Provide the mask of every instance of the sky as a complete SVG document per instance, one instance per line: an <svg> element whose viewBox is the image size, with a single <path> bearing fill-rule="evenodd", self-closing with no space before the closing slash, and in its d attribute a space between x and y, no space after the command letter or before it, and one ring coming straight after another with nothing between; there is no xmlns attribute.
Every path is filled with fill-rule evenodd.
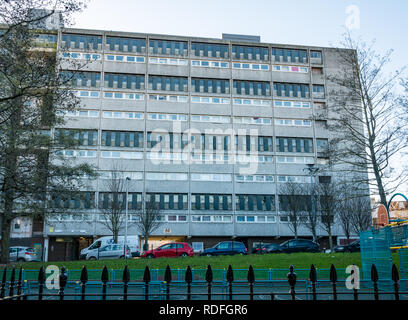
<svg viewBox="0 0 408 320"><path fill-rule="evenodd" d="M353 1L335 0L255 0L145 0L88 0L88 7L82 12L75 15L73 27L81 28L188 36L216 38L221 38L223 33L231 33L261 36L261 42L319 46L339 46L348 27L355 38L359 37L367 42L375 41L374 48L380 55L393 48L392 60L387 70L391 72L407 65L408 43L407 39L408 21L408 0L357 0ZM408 194L408 185L399 190Z"/></svg>

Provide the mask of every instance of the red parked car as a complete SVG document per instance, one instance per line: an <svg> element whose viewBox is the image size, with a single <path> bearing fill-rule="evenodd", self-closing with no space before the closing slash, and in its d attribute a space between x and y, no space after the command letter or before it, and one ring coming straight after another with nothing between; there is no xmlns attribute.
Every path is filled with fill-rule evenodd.
<svg viewBox="0 0 408 320"><path fill-rule="evenodd" d="M192 256L194 255L194 251L192 247L187 243L182 242L179 242L175 243L171 243L165 244L155 249L146 251L140 256L143 257L152 258L165 257L179 257L179 256L183 257Z"/></svg>

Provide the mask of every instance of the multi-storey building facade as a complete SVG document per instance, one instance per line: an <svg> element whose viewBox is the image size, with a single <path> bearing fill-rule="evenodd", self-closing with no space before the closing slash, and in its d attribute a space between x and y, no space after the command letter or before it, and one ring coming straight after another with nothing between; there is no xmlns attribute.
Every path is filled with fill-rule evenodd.
<svg viewBox="0 0 408 320"><path fill-rule="evenodd" d="M66 257L67 243L77 243L69 247L78 250L78 244L109 233L99 220L111 194L105 185L112 171L118 168L131 179L128 186L129 226L128 234L138 234L133 222L132 210L142 209L144 201L157 201L161 209L163 224L151 235L150 244L157 245L160 241L181 240L188 241L198 250L221 240L234 238L245 242L249 248L256 242L294 236L289 226L283 197L278 196L280 185L290 181L310 184L310 176L305 169L308 164L325 165L328 160L324 152L331 135L327 126L327 114L330 110L328 95L331 89L327 79L339 70L336 49L263 43L256 38L227 35L220 39L76 29L62 29L54 40L58 43L58 53L65 59L62 66L69 74L70 60L84 61L83 73L74 79L75 90L81 101L81 109L65 115L68 120L63 128L56 128L53 134L69 133L78 139L81 145L80 149L64 151L64 155L76 161L84 161L95 165L101 175L97 180L88 182L85 200L73 199L60 204L68 209L66 214L48 220L44 228L45 243L50 259L56 259L61 251ZM300 236L311 236L305 227L299 230ZM335 226L332 233L336 236L341 234L341 227Z"/></svg>

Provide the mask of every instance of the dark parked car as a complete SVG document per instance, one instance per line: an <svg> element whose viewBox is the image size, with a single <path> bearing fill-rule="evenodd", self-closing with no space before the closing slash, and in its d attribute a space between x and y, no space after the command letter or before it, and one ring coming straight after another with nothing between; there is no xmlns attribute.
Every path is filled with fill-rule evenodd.
<svg viewBox="0 0 408 320"><path fill-rule="evenodd" d="M282 252L280 248L280 245L275 243L263 243L253 248L252 253L257 254L275 253Z"/></svg>
<svg viewBox="0 0 408 320"><path fill-rule="evenodd" d="M264 254L269 253L281 253L282 251L282 249L280 245L279 244L271 243L272 244L268 244L262 249Z"/></svg>
<svg viewBox="0 0 408 320"><path fill-rule="evenodd" d="M305 252L320 252L320 245L310 240L302 239L292 239L290 240L286 241L279 245L279 248L280 252L286 253Z"/></svg>
<svg viewBox="0 0 408 320"><path fill-rule="evenodd" d="M339 245L334 247L333 250L335 252L359 252L360 250L360 240L357 240L347 245L342 245L344 246Z"/></svg>
<svg viewBox="0 0 408 320"><path fill-rule="evenodd" d="M242 242L232 241L225 241L219 243L213 247L208 249L206 249L202 252L200 254L201 256L226 255L243 254L247 255L247 249L243 243Z"/></svg>
<svg viewBox="0 0 408 320"><path fill-rule="evenodd" d="M268 246L268 243L260 243L258 244L252 248L252 249L251 253L254 254L258 254L263 252L261 252L265 247L267 244Z"/></svg>

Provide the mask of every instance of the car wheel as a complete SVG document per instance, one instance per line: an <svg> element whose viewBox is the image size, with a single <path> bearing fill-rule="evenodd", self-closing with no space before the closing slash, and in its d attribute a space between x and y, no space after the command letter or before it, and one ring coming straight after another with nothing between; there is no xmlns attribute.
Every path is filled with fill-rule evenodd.
<svg viewBox="0 0 408 320"><path fill-rule="evenodd" d="M16 261L20 262L24 262L27 261L23 258L20 258Z"/></svg>
<svg viewBox="0 0 408 320"><path fill-rule="evenodd" d="M119 260L120 259L124 259L124 256L120 256Z"/></svg>
<svg viewBox="0 0 408 320"><path fill-rule="evenodd" d="M212 257L212 254L208 253L205 255L208 257Z"/></svg>
<svg viewBox="0 0 408 320"><path fill-rule="evenodd" d="M150 259L155 258L153 254L149 254L150 255L146 255L148 256L146 257Z"/></svg>
<svg viewBox="0 0 408 320"><path fill-rule="evenodd" d="M187 253L183 253L179 256L183 257L187 257L189 255Z"/></svg>
<svg viewBox="0 0 408 320"><path fill-rule="evenodd" d="M89 260L96 260L96 257L93 257L93 256L88 259Z"/></svg>

